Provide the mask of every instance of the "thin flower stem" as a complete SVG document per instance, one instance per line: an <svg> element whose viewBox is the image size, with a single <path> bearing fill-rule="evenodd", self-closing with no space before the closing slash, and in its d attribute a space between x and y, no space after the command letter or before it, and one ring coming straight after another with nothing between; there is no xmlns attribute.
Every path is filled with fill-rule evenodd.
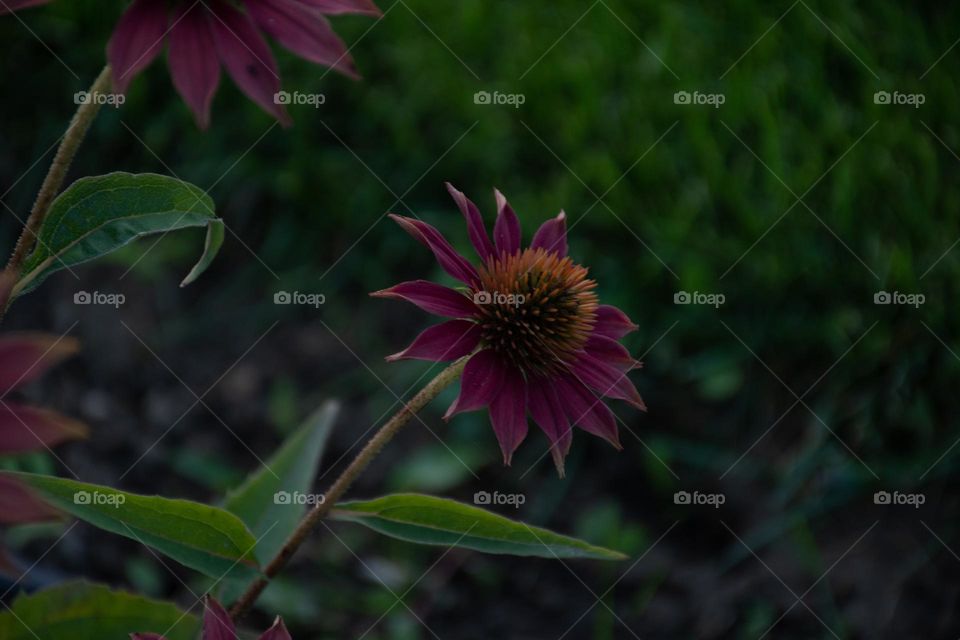
<svg viewBox="0 0 960 640"><path fill-rule="evenodd" d="M49 210L51 203L59 192L71 164L84 138L100 108L100 101L92 99L80 104L61 141L53 161L43 182L36 200L7 266L8 270L18 274L23 262L34 245L40 228ZM111 83L111 70L108 64L103 69L89 90L91 96L105 93Z"/></svg>
<svg viewBox="0 0 960 640"><path fill-rule="evenodd" d="M402 409L392 416L368 442L350 464L334 482L324 496L323 502L313 507L300 522L278 553L263 570L263 576L254 581L232 607L230 614L235 619L241 618L252 606L269 583L285 566L320 520L326 516L359 475L403 426L442 391L460 377L469 357L463 357L445 368L411 399Z"/></svg>

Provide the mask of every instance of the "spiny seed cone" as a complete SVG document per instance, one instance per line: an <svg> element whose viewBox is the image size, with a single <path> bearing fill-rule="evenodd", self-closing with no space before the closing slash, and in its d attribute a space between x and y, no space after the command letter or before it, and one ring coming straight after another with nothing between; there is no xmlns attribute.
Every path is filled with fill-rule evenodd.
<svg viewBox="0 0 960 640"><path fill-rule="evenodd" d="M482 342L526 372L545 374L561 370L586 343L595 321L598 299L595 291L596 283L587 277L588 270L567 258L540 248L492 258L480 269L481 288L474 291L474 299L479 309L478 322L482 328Z"/></svg>

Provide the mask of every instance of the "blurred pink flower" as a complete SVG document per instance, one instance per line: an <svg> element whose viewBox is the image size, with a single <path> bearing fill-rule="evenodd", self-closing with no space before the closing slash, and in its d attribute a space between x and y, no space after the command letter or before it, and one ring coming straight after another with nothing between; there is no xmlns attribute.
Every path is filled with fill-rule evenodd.
<svg viewBox="0 0 960 640"><path fill-rule="evenodd" d="M168 45L168 63L174 85L193 112L199 128L209 127L211 103L219 82L221 64L244 94L285 125L291 122L281 100L276 99L281 87L278 68L270 48L260 32L265 32L286 48L303 58L356 78L356 69L345 44L336 34L325 16L350 13L378 16L382 14L372 0L134 0L122 16L108 44L106 56L113 69L114 91L123 94L137 74L152 63L164 47ZM45 3L51 0L0 0L0 14Z"/></svg>
<svg viewBox="0 0 960 640"><path fill-rule="evenodd" d="M234 625L229 615L215 598L207 596L205 600L205 610L203 622L203 631L202 636L203 640L238 640L238 636ZM279 615L271 627L259 637L259 640L292 640ZM131 640L165 640L164 636L154 633L131 633Z"/></svg>
<svg viewBox="0 0 960 640"><path fill-rule="evenodd" d="M8 394L17 388L38 378L49 369L78 351L78 343L72 339L33 333L0 335L0 455L11 455L46 449L66 441L85 437L88 429L81 423L50 410L21 404L7 399ZM58 512L35 496L31 490L12 478L0 478L0 523L7 524L39 521L58 517ZM0 308L4 307L14 280L5 274L0 274Z"/></svg>
<svg viewBox="0 0 960 640"><path fill-rule="evenodd" d="M424 330L407 349L386 358L390 361L407 358L446 362L470 355L462 376L460 393L445 415L446 420L460 412L486 408L507 465L527 433L527 413L549 438L553 458L559 474L572 442L572 424L620 448L616 418L601 398L621 399L644 411L646 406L626 374L640 365L617 340L637 328L619 308L599 304L594 281L587 278L587 270L567 257L566 219L564 212L541 225L528 248L522 249L519 219L502 194L495 190L498 213L491 241L477 206L448 183L448 189L466 219L469 237L482 263L477 268L458 253L435 227L416 219L391 215L400 226L432 251L442 268L466 286L459 290L422 280L405 282L371 295L406 300L429 312L452 319Z"/></svg>

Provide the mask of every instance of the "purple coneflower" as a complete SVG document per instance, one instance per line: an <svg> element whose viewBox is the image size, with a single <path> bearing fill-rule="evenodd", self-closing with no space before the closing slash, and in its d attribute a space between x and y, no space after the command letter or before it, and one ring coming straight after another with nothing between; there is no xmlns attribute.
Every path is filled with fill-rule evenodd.
<svg viewBox="0 0 960 640"><path fill-rule="evenodd" d="M221 64L246 95L283 124L289 124L290 119L277 95L280 91L279 72L272 53L260 31L267 33L292 52L312 62L329 67L352 77L357 77L355 67L344 43L335 33L325 16L349 13L380 15L380 11L372 0L134 0L122 16L107 47L107 58L113 70L114 90L123 94L135 76L150 64L167 44L169 66L174 85L193 112L199 127L204 130L210 122L210 106L218 85ZM0 14L46 3L51 0L0 0Z"/></svg>
<svg viewBox="0 0 960 640"><path fill-rule="evenodd" d="M236 631L235 626L229 615L215 598L207 596L204 601L205 607L202 636L203 640L238 640L239 636ZM279 615L271 627L259 637L259 640L292 640ZM131 640L166 640L164 636L156 633L141 633L131 633Z"/></svg>
<svg viewBox="0 0 960 640"><path fill-rule="evenodd" d="M78 343L71 338L51 336L35 333L0 333L0 455L15 455L33 451L49 450L54 446L66 441L85 437L88 431L83 424L51 410L23 404L9 399L9 394L40 377L47 371L78 351ZM38 498L19 481L6 477L0 479L0 524L20 524L58 518L60 513ZM0 274L0 311L4 308L15 280L7 271ZM0 550L0 565L2 565L2 550Z"/></svg>
<svg viewBox="0 0 960 640"><path fill-rule="evenodd" d="M435 227L416 219L391 215L399 225L433 252L443 270L466 285L457 290L424 280L405 282L371 295L406 300L429 312L452 319L424 330L406 350L388 357L390 361L408 358L446 362L470 356L462 374L460 394L445 414L445 420L460 412L486 408L507 465L527 433L527 413L548 437L552 456L560 474L572 441L572 425L603 438L620 449L616 417L601 399L605 397L623 400L644 411L644 402L626 374L640 365L617 340L638 327L616 307L600 304L587 270L567 256L566 221L564 212L540 226L528 248L522 249L519 219L502 194L495 190L498 213L491 241L476 205L448 183L447 187L466 219L469 237L482 263L476 267L456 251Z"/></svg>

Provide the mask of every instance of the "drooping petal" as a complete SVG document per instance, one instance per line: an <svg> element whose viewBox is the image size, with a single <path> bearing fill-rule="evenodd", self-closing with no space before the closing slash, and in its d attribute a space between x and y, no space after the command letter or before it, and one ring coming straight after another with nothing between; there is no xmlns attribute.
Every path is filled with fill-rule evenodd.
<svg viewBox="0 0 960 640"><path fill-rule="evenodd" d="M521 229L518 217L501 192L495 189L495 196L498 213L494 229L494 240L498 250L511 255L519 251L521 242Z"/></svg>
<svg viewBox="0 0 960 640"><path fill-rule="evenodd" d="M62 516L58 511L35 495L32 489L28 487L15 478L7 475L0 475L0 524L17 524L58 519Z"/></svg>
<svg viewBox="0 0 960 640"><path fill-rule="evenodd" d="M259 640L292 640L292 639L281 618L278 615L272 626L260 636Z"/></svg>
<svg viewBox="0 0 960 640"><path fill-rule="evenodd" d="M49 369L79 350L79 344L75 339L35 333L7 334L0 339L0 397L4 396L13 388L27 383L39 377Z"/></svg>
<svg viewBox="0 0 960 640"><path fill-rule="evenodd" d="M204 597L205 609L203 621L203 640L236 640L237 638L235 627L230 616L215 598L208 596Z"/></svg>
<svg viewBox="0 0 960 640"><path fill-rule="evenodd" d="M617 340L629 333L636 330L639 327L629 319L624 312L617 308L609 305L598 305L596 313L596 318L594 328L594 333L608 337Z"/></svg>
<svg viewBox="0 0 960 640"><path fill-rule="evenodd" d="M377 16L384 15L372 0L301 0L302 3L317 8L320 12L328 15L347 14L347 13Z"/></svg>
<svg viewBox="0 0 960 640"><path fill-rule="evenodd" d="M339 38L327 20L318 12L295 0L245 0L245 5L252 18L258 23L263 30L274 38L290 51L312 62L332 68L354 78L359 78L345 43Z"/></svg>
<svg viewBox="0 0 960 640"><path fill-rule="evenodd" d="M626 401L641 410L646 410L645 404L633 384L624 372L586 353L582 353L572 365L572 373L585 384L594 389L601 395Z"/></svg>
<svg viewBox="0 0 960 640"><path fill-rule="evenodd" d="M526 408L527 404L526 385L523 376L519 370L514 367L509 367L506 372L502 387L489 406L489 413L492 426L498 440L504 459L504 464L510 466L513 453L525 438L527 434Z"/></svg>
<svg viewBox="0 0 960 640"><path fill-rule="evenodd" d="M181 5L173 17L173 24L169 36L168 63L174 85L193 113L198 126L202 131L209 127L211 103L216 92L220 76L220 63L210 22L211 16L203 5L186 3Z"/></svg>
<svg viewBox="0 0 960 640"><path fill-rule="evenodd" d="M418 359L438 362L455 360L470 353L479 343L481 336L481 328L475 323L463 320L452 320L431 327L422 332L407 349L386 358L390 362L402 359Z"/></svg>
<svg viewBox="0 0 960 640"><path fill-rule="evenodd" d="M568 251L566 228L566 214L562 210L559 215L554 218L544 222L535 234L531 243L531 248L541 248L547 251L556 253L561 256L566 256Z"/></svg>
<svg viewBox="0 0 960 640"><path fill-rule="evenodd" d="M50 410L21 405L10 402L0 402L0 454L20 453L54 446L65 441L86 437L88 429L81 423Z"/></svg>
<svg viewBox="0 0 960 640"><path fill-rule="evenodd" d="M598 359L612 365L625 372L642 367L642 363L632 357L627 349L614 339L595 333L588 338L583 350Z"/></svg>
<svg viewBox="0 0 960 640"><path fill-rule="evenodd" d="M492 349L485 349L472 356L465 366L461 379L459 395L451 405L445 414L443 419L448 420L458 413L480 409L489 405L500 392L503 387L508 368L500 357Z"/></svg>
<svg viewBox="0 0 960 640"><path fill-rule="evenodd" d="M496 250L488 235L478 208L475 204L466 197L464 193L458 190L449 182L445 184L448 191L456 202L467 223L469 237L481 260L485 262L490 257L496 255Z"/></svg>
<svg viewBox="0 0 960 640"><path fill-rule="evenodd" d="M392 298L403 299L416 305L427 312L442 316L456 318L463 318L470 317L478 313L478 309L473 301L461 292L435 283L423 280L418 280L401 283L384 290L371 293L372 297Z"/></svg>
<svg viewBox="0 0 960 640"><path fill-rule="evenodd" d="M134 0L120 19L107 46L107 57L113 71L113 86L116 93L125 93L130 83L136 75L150 64L162 49L168 25L167 3L162 0Z"/></svg>
<svg viewBox="0 0 960 640"><path fill-rule="evenodd" d="M561 376L554 381L568 418L572 424L579 427L592 434L607 439L617 450L622 448L619 441L616 418L600 397L599 398L582 383L571 376Z"/></svg>
<svg viewBox="0 0 960 640"><path fill-rule="evenodd" d="M250 17L223 0L208 0L212 11L211 25L220 58L228 72L240 89L258 105L273 116L284 126L288 126L292 121L276 97L280 89L279 71L272 53Z"/></svg>
<svg viewBox="0 0 960 640"><path fill-rule="evenodd" d="M443 269L450 275L471 286L479 282L479 276L474 266L455 250L436 228L426 223L416 219L390 214L390 217L413 237L431 249Z"/></svg>
<svg viewBox="0 0 960 640"><path fill-rule="evenodd" d="M48 3L51 0L3 0L0 3L0 15L17 11L23 9Z"/></svg>
<svg viewBox="0 0 960 640"><path fill-rule="evenodd" d="M551 443L550 451L559 474L562 478L564 474L564 459L569 451L572 440L572 431L554 387L548 379L540 377L527 379L527 405L532 418L546 435Z"/></svg>

